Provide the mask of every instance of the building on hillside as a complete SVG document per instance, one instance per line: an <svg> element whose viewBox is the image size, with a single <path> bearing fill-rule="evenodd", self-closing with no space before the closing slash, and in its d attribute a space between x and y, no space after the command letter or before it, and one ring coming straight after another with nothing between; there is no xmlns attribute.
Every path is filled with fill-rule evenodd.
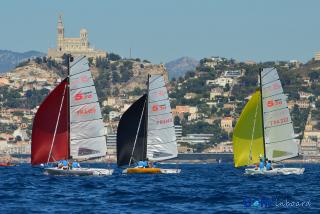
<svg viewBox="0 0 320 214"><path fill-rule="evenodd" d="M233 130L233 125L232 127L233 122L233 118L231 117L225 117L221 119L221 123L220 124L222 129L229 133L230 132Z"/></svg>
<svg viewBox="0 0 320 214"><path fill-rule="evenodd" d="M178 143L181 139L182 135L182 126L180 125L175 125L175 132L177 141Z"/></svg>
<svg viewBox="0 0 320 214"><path fill-rule="evenodd" d="M93 48L90 47L90 44L88 38L88 31L85 29L81 29L80 32L80 37L78 38L69 38L65 37L64 32L64 28L61 15L60 15L58 20L57 33L57 47L55 48L49 48L48 51L48 57L58 60L62 61L61 57L65 54L72 54L73 56L77 56L84 55L90 58L91 57L95 59L95 58L100 57L104 58L108 55L105 51L97 50Z"/></svg>
<svg viewBox="0 0 320 214"><path fill-rule="evenodd" d="M16 129L13 133L13 137L15 138L20 137L22 141L28 141L29 139L28 134L27 136L26 130L18 128L19 129Z"/></svg>
<svg viewBox="0 0 320 214"><path fill-rule="evenodd" d="M300 91L298 92L300 99L308 99L308 98L313 96L313 94L311 93Z"/></svg>
<svg viewBox="0 0 320 214"><path fill-rule="evenodd" d="M228 141L229 142L222 142L212 147L207 148L209 149L204 150L205 153L232 153L233 151L233 146L232 142Z"/></svg>
<svg viewBox="0 0 320 214"><path fill-rule="evenodd" d="M320 52L317 52L314 57L315 62L316 61L320 61Z"/></svg>
<svg viewBox="0 0 320 214"><path fill-rule="evenodd" d="M197 94L195 93L186 93L184 96L185 99L193 99L197 97Z"/></svg>
<svg viewBox="0 0 320 214"><path fill-rule="evenodd" d="M110 111L109 114L109 120L111 121L117 119L117 120L120 119L121 113L116 111Z"/></svg>
<svg viewBox="0 0 320 214"><path fill-rule="evenodd" d="M310 107L310 101L307 99L299 99L301 100L294 101L292 100L288 102L288 107L290 110L295 106L293 105L297 105L299 108L306 109Z"/></svg>
<svg viewBox="0 0 320 214"><path fill-rule="evenodd" d="M224 73L224 77L229 78L238 78L242 76L243 72L240 70L234 70L232 71L225 71Z"/></svg>
<svg viewBox="0 0 320 214"><path fill-rule="evenodd" d="M223 88L219 87L217 87L212 89L211 88L210 95L210 100L214 100L217 96L222 96L224 95L224 91Z"/></svg>
<svg viewBox="0 0 320 214"><path fill-rule="evenodd" d="M188 134L185 136L181 137L180 143L181 142L187 143L191 145L200 144L206 144L210 142L210 138L214 137L213 136L213 134Z"/></svg>
<svg viewBox="0 0 320 214"><path fill-rule="evenodd" d="M227 84L231 85L232 84L234 80L233 78L225 77L220 77L214 80L207 80L206 83L208 85L217 85L222 87L226 87Z"/></svg>
<svg viewBox="0 0 320 214"><path fill-rule="evenodd" d="M319 158L320 156L320 131L314 129L313 124L317 121L312 121L312 118L311 111L308 116L308 117L305 128L303 138L301 142L301 152L305 158L306 157L308 159L312 159Z"/></svg>
<svg viewBox="0 0 320 214"><path fill-rule="evenodd" d="M107 147L107 151L106 151L108 156L116 156L116 143L117 135L113 133L108 133L107 136L107 141L106 143Z"/></svg>

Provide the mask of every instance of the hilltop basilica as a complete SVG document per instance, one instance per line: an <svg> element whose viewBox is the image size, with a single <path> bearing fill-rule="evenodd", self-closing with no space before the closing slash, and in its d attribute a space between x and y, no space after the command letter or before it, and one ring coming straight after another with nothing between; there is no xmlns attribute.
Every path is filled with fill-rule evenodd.
<svg viewBox="0 0 320 214"><path fill-rule="evenodd" d="M80 38L66 38L64 35L64 28L61 15L60 15L58 20L57 33L57 47L55 48L49 48L48 51L48 57L50 57L57 60L61 60L61 57L66 53L71 53L73 56L84 55L90 58L90 57L94 58L99 57L106 57L107 53L104 51L98 50L91 48L90 49L90 44L88 40L88 33L86 29L81 29L80 32Z"/></svg>

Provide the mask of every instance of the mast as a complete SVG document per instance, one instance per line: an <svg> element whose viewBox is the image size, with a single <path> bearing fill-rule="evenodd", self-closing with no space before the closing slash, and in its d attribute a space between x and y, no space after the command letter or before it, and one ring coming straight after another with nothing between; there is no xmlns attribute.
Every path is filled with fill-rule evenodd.
<svg viewBox="0 0 320 214"><path fill-rule="evenodd" d="M149 108L148 110L149 104L149 87L150 81L149 83L150 78L150 74L148 72L147 85L147 91L146 104L145 113L146 111L145 120L146 120L145 123L146 128L145 129L145 145L147 145L142 148L146 148L146 150L147 150L148 135L148 114ZM145 158L147 158L147 156L146 154L146 156ZM147 151L146 152L147 155L147 153ZM144 154L144 151L143 152Z"/></svg>
<svg viewBox="0 0 320 214"><path fill-rule="evenodd" d="M68 60L67 67L67 83L68 95L67 110L68 120L67 118L68 124L67 123L68 131L68 159L72 159L72 157L70 155L70 141L71 143L70 136L70 120L71 122L70 117L70 62L74 61L73 60L73 56L72 58L71 54L68 54L67 56Z"/></svg>
<svg viewBox="0 0 320 214"><path fill-rule="evenodd" d="M260 68L259 71L259 80L261 81L259 81L261 100L260 98L261 103L261 107L262 121L262 135L263 139L264 151L264 159L266 159L266 151L265 140L264 125L264 119L263 104L262 88L262 77L261 72L262 74L262 68Z"/></svg>

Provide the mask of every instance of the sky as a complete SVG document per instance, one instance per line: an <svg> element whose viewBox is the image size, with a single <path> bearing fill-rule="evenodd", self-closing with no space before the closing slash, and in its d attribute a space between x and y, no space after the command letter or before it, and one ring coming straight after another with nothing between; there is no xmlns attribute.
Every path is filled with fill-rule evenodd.
<svg viewBox="0 0 320 214"><path fill-rule="evenodd" d="M79 37L79 32L82 27L88 29L88 35L91 45L99 49L115 53L128 58L131 47L132 57L150 60L155 63L164 63L185 56L201 59L205 57L220 56L242 60L266 61L273 60L288 60L295 59L305 62L311 59L317 51L320 51L320 1L315 0L211 0L74 0L2 0L0 10L0 49L22 52L32 50L47 52L48 47L56 47L56 30L58 15L62 13L66 37Z"/></svg>

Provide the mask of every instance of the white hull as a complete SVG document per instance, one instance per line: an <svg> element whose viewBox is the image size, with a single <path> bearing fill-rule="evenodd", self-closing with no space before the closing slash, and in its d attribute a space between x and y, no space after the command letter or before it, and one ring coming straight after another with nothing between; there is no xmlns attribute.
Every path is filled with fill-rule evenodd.
<svg viewBox="0 0 320 214"><path fill-rule="evenodd" d="M305 168L275 168L271 170L261 170L259 169L257 170L253 168L248 168L246 169L245 170L245 174L248 175L287 175L291 174L300 175L304 173Z"/></svg>
<svg viewBox="0 0 320 214"><path fill-rule="evenodd" d="M164 174L179 174L181 171L181 169L160 169L161 173Z"/></svg>
<svg viewBox="0 0 320 214"><path fill-rule="evenodd" d="M66 170L55 167L53 168L46 168L44 169L44 173L48 175L64 175L83 176L105 176L112 175L114 170L112 169L93 168L82 168L66 169Z"/></svg>

